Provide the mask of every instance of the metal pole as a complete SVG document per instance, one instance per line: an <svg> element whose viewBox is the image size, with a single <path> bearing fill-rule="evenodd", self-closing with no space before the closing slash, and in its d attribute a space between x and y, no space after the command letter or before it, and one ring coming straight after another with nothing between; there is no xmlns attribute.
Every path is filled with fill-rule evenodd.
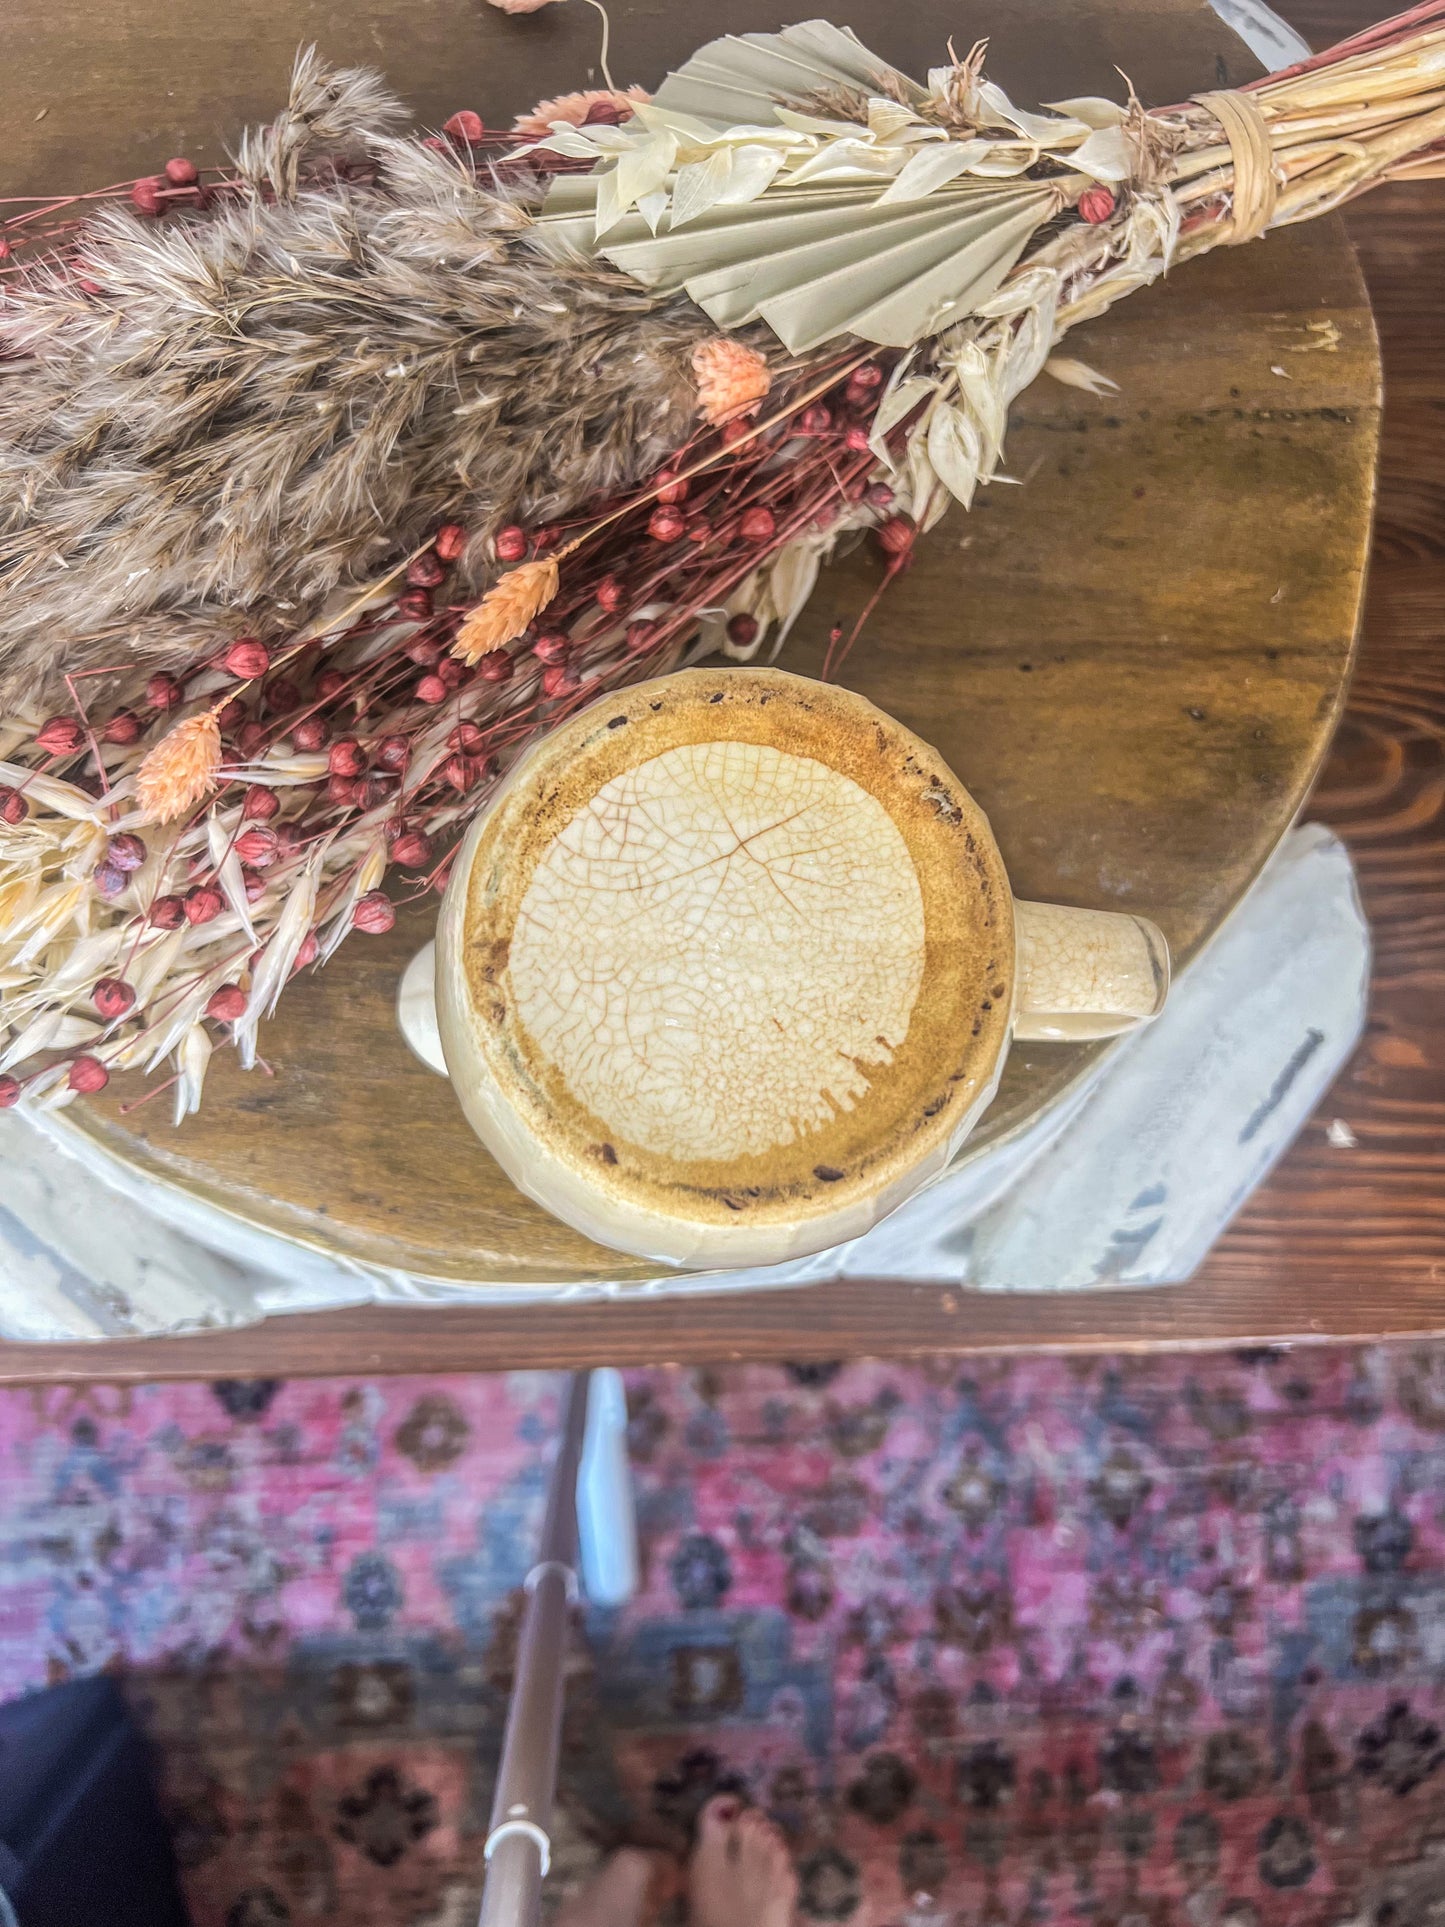
<svg viewBox="0 0 1445 1927"><path fill-rule="evenodd" d="M487 1868L478 1927L537 1927L541 1885L550 1863L550 1826L559 1755L569 1604L577 1592L576 1486L585 1425L590 1373L573 1374L567 1392L563 1433L554 1465L538 1561L526 1580L527 1599L485 1853Z"/></svg>

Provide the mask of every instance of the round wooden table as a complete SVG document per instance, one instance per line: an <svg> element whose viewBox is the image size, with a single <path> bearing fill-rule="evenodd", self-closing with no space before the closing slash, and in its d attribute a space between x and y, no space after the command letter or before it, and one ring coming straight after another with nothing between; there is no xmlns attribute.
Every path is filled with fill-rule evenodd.
<svg viewBox="0 0 1445 1927"><path fill-rule="evenodd" d="M1015 404L1007 454L1010 477L943 521L883 601L843 678L939 747L989 812L1019 895L1147 912L1186 961L1236 902L1302 804L1336 723L1350 666L1370 527L1380 377L1371 315L1344 229L1332 219L1195 263L1070 337L1070 350L1119 384L1105 401L1042 379ZM656 1268L592 1246L515 1192L469 1132L446 1084L411 1058L393 1024L399 971L430 933L430 915L408 915L386 940L353 939L326 971L293 984L261 1044L274 1075L241 1075L229 1053L217 1055L202 1115L173 1130L163 1101L125 1114L140 1090L125 1080L69 1117L109 1150L223 1208L343 1257L455 1280L541 1282L642 1278ZM340 19L316 0L243 0L202 14L119 0L103 11L65 0L29 22L9 78L5 173L15 193L126 177L180 151L210 162L244 123L275 112L295 45L315 35L328 58L378 65L432 126L463 105L493 122L595 76L597 15L577 3L514 19L468 0L435 0L424 12L360 0ZM1247 79L1257 64L1201 0L1163 0L1141 12L1094 0L991 0L968 18L968 36L994 26L990 68L1019 100L1118 90L1121 66L1147 102ZM612 74L652 85L708 32L776 27L780 16L767 0L725 0L702 16L672 0L623 0L612 7ZM911 72L936 64L956 18L943 6L852 0L845 17L866 42ZM1081 1048L1019 1047L975 1144L994 1142L1058 1096L1088 1060ZM827 571L782 661L816 672L830 624L860 607L877 578L878 560L865 548ZM66 71L84 13L85 72Z"/></svg>

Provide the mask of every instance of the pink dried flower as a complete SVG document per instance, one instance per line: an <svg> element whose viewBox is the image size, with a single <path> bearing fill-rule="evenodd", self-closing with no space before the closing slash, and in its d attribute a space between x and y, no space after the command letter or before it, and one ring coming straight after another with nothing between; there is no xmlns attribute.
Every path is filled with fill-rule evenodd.
<svg viewBox="0 0 1445 1927"><path fill-rule="evenodd" d="M250 680L264 676L270 667L271 655L266 645L255 637L241 637L232 642L224 653L223 664L226 671L239 679Z"/></svg>
<svg viewBox="0 0 1445 1927"><path fill-rule="evenodd" d="M243 799L242 812L243 819L256 822L268 822L279 813L280 803L274 792L263 785L248 786Z"/></svg>
<svg viewBox="0 0 1445 1927"><path fill-rule="evenodd" d="M133 207L138 213L150 217L158 216L165 210L163 191L167 185L165 177L161 175L139 179L133 185L130 191L130 199Z"/></svg>
<svg viewBox="0 0 1445 1927"><path fill-rule="evenodd" d="M133 833L123 832L109 838L106 861L123 872L131 872L139 868L146 861L147 849L144 841Z"/></svg>
<svg viewBox="0 0 1445 1927"><path fill-rule="evenodd" d="M166 711L177 706L183 700L183 689L178 680L167 672L158 672L149 678L145 692L147 704L156 709Z"/></svg>
<svg viewBox="0 0 1445 1927"><path fill-rule="evenodd" d="M756 350L728 336L716 336L700 342L692 351L692 366L697 385L699 411L710 424L717 426L754 412L771 389L771 378L765 358Z"/></svg>
<svg viewBox="0 0 1445 1927"><path fill-rule="evenodd" d="M395 921L395 910L388 897L381 891L375 890L361 896L354 907L352 918L354 927L366 934L384 934L393 928Z"/></svg>
<svg viewBox="0 0 1445 1927"><path fill-rule="evenodd" d="M48 719L37 732L35 740L38 747L48 755L62 755L73 754L83 746L85 738L81 725L74 718L58 716Z"/></svg>
<svg viewBox="0 0 1445 1927"><path fill-rule="evenodd" d="M434 849L431 840L425 833L413 830L405 833L396 839L391 849L392 861L406 869L423 870L431 860Z"/></svg>
<svg viewBox="0 0 1445 1927"><path fill-rule="evenodd" d="M13 1075L0 1075L0 1110L14 1107L20 1100L22 1093L21 1083Z"/></svg>
<svg viewBox="0 0 1445 1927"><path fill-rule="evenodd" d="M109 1081L109 1073L103 1063L93 1055L86 1054L76 1057L71 1066L68 1078L70 1089L83 1094L94 1094L104 1089Z"/></svg>
<svg viewBox="0 0 1445 1927"><path fill-rule="evenodd" d="M194 926L206 924L216 919L221 913L224 901L220 890L211 884L193 887L183 899L183 912L187 921Z"/></svg>
<svg viewBox="0 0 1445 1927"><path fill-rule="evenodd" d="M279 853L279 843L275 832L268 827L259 824L242 833L236 840L235 849L244 864L259 870L275 862Z"/></svg>
<svg viewBox="0 0 1445 1927"><path fill-rule="evenodd" d="M652 97L644 88L634 85L624 90L585 90L543 100L530 111L517 117L512 130L535 139L545 137L557 120L577 127L587 124L595 108L608 103L616 109L620 120L631 119L635 102L646 102Z"/></svg>
<svg viewBox="0 0 1445 1927"><path fill-rule="evenodd" d="M136 1001L135 989L121 978L107 977L97 981L92 992L92 998L96 1009L103 1019L110 1022L121 1017L131 1010Z"/></svg>

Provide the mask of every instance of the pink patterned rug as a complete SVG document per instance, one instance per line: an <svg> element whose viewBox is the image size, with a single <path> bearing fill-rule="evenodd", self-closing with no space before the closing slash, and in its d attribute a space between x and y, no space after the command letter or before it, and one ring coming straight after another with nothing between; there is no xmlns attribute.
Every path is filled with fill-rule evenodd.
<svg viewBox="0 0 1445 1927"><path fill-rule="evenodd" d="M717 1786L736 1786L777 1816L797 1850L805 1921L869 1927L942 1914L974 1927L1439 1927L1445 1903L1445 1346L1180 1356L632 1373L632 1449L647 1563L644 1593L617 1616L592 1613L570 1684L562 1880L623 1835L682 1842L699 1803ZM73 1388L0 1394L0 1695L104 1667L118 1673L156 1741L196 1926L468 1927L515 1628L514 1591L535 1541L558 1388L550 1376Z"/></svg>

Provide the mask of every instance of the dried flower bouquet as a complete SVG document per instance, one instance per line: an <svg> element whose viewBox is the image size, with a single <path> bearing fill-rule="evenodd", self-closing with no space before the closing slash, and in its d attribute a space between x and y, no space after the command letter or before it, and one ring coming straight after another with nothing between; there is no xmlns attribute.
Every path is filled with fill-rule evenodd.
<svg viewBox="0 0 1445 1927"><path fill-rule="evenodd" d="M425 140L400 132L400 111L372 77L299 60L287 110L215 174L176 158L157 176L11 214L0 238L0 1101L63 1104L126 1068L171 1066L177 1119L196 1107L218 1041L255 1061L258 1029L296 971L324 962L350 933L390 929L396 901L445 887L449 849L519 745L601 691L715 648L740 659L782 643L840 537L871 528L893 577L923 530L997 473L1010 402L1043 368L1087 386L1091 372L1052 351L1067 330L1192 255L1325 212L1379 181L1445 169L1445 0L1428 3L1266 81L1159 110L1087 97L1025 112L984 75L981 46L915 82L824 21L712 43L647 96L639 88L562 95L497 131L465 111Z"/></svg>

